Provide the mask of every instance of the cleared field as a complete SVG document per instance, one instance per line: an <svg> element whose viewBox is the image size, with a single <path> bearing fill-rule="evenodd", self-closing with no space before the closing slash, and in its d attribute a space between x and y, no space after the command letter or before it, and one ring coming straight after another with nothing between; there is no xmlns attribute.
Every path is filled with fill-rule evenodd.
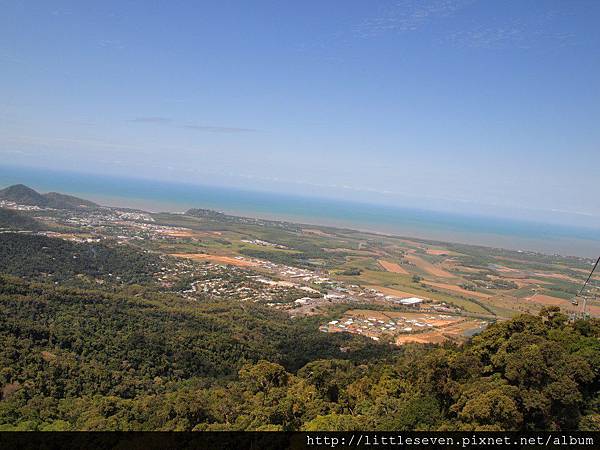
<svg viewBox="0 0 600 450"><path fill-rule="evenodd" d="M443 334L438 331L429 332L407 335L400 335L396 337L395 341L396 345L401 345L413 343L430 344L440 344L448 340Z"/></svg>
<svg viewBox="0 0 600 450"><path fill-rule="evenodd" d="M374 273L382 275L382 277L371 276L363 277L365 274L370 275L374 272L365 272L360 278L366 285L384 293L386 292L381 288L390 289L399 292L410 294L409 296L416 296L433 300L446 302L470 312L480 314L489 314L489 312L474 302L465 298L458 298L456 293L440 291L436 292L431 292L413 283L408 279L397 279L401 277L406 278L406 276L384 272L376 272ZM387 279L395 276L396 280L389 280ZM391 291L387 295L396 295Z"/></svg>
<svg viewBox="0 0 600 450"><path fill-rule="evenodd" d="M171 254L171 256L199 261L200 260L206 260L224 264L235 265L235 266L246 267L256 266L258 265L248 260L242 259L238 259L231 257L226 256L205 254L195 253L174 253L176 254Z"/></svg>
<svg viewBox="0 0 600 450"><path fill-rule="evenodd" d="M213 238L222 236L223 232L213 231L201 231L189 229L181 229L179 230L167 230L161 231L161 235L162 234L172 237L193 238L198 238L202 237L207 238Z"/></svg>
<svg viewBox="0 0 600 450"><path fill-rule="evenodd" d="M516 314L528 312L530 313L537 314L539 307L536 305L523 299L504 294L499 294L492 299L494 300L485 303L501 317L510 317Z"/></svg>
<svg viewBox="0 0 600 450"><path fill-rule="evenodd" d="M311 234L326 237L337 237L334 235L330 234L318 229L303 228L301 231L303 232L301 233Z"/></svg>
<svg viewBox="0 0 600 450"><path fill-rule="evenodd" d="M161 233L171 237L195 237L199 234L198 233L191 230L168 230Z"/></svg>
<svg viewBox="0 0 600 450"><path fill-rule="evenodd" d="M390 272L386 272L378 270L372 270L367 266L363 271L363 273L357 278L365 284L388 286L395 284L399 284L403 279L407 282L409 282L410 278L409 276ZM357 265L356 267L363 268L370 261L365 258L363 266ZM377 264L377 261L371 260L373 263ZM345 277L338 277L342 279Z"/></svg>
<svg viewBox="0 0 600 450"><path fill-rule="evenodd" d="M417 242L408 239L398 238L394 241L401 243L406 244L410 247L421 248L423 248L421 244Z"/></svg>
<svg viewBox="0 0 600 450"><path fill-rule="evenodd" d="M483 270L481 268L477 268L464 266L456 263L455 263L453 264L452 265L452 269L460 272L469 273L479 273Z"/></svg>
<svg viewBox="0 0 600 450"><path fill-rule="evenodd" d="M426 251L428 255L440 256L443 255L451 255L449 254L453 253L448 250L442 250L434 248L428 248Z"/></svg>
<svg viewBox="0 0 600 450"><path fill-rule="evenodd" d="M371 288L376 290L382 293L387 295L391 295L399 297L412 297L418 295L424 298L428 298L415 293L416 292L409 292L391 288L381 286L377 286L373 285L371 286L366 286L367 288Z"/></svg>
<svg viewBox="0 0 600 450"><path fill-rule="evenodd" d="M540 294L536 294L524 300L544 306L559 306L563 311L571 313L581 313L583 306L581 298L579 301L579 305L573 305L570 301L556 297ZM585 311L594 317L600 316L600 307L595 305L588 304Z"/></svg>
<svg viewBox="0 0 600 450"><path fill-rule="evenodd" d="M582 277L581 279L576 279L567 275L563 274L553 273L536 273L535 275L540 277L556 279L570 282L575 283L582 283L586 277Z"/></svg>
<svg viewBox="0 0 600 450"><path fill-rule="evenodd" d="M53 237L71 241L76 240L84 239L90 237L94 237L93 235L87 234L60 233L58 232L49 232L46 234L50 237Z"/></svg>
<svg viewBox="0 0 600 450"><path fill-rule="evenodd" d="M596 306L590 305L587 308L587 312L594 317L599 317L600 315L600 306Z"/></svg>
<svg viewBox="0 0 600 450"><path fill-rule="evenodd" d="M490 299L491 295L479 292L467 290L459 286L454 285L445 283L441 283L433 282L426 281L425 283L428 285L453 292L459 293L468 297L478 298L485 299Z"/></svg>
<svg viewBox="0 0 600 450"><path fill-rule="evenodd" d="M455 278L455 276L449 272L435 265L416 255L412 254L407 254L405 257L408 261L412 263L417 267L431 275L442 278Z"/></svg>
<svg viewBox="0 0 600 450"><path fill-rule="evenodd" d="M534 295L525 299L528 301L546 306L558 306L564 309L573 311L581 309L582 306L572 305L570 301L556 297L551 296L542 294L534 294Z"/></svg>
<svg viewBox="0 0 600 450"><path fill-rule="evenodd" d="M396 263L388 261L383 260L379 259L381 260L378 260L379 264L387 271L389 272L402 274L407 275L410 273L403 268L403 267Z"/></svg>
<svg viewBox="0 0 600 450"><path fill-rule="evenodd" d="M549 284L549 282L537 279L531 278L526 278L504 277L496 277L496 279L512 281L517 284L518 287L520 288L532 285L536 285Z"/></svg>
<svg viewBox="0 0 600 450"><path fill-rule="evenodd" d="M504 273L519 274L521 273L521 271L513 268L508 268L510 267L496 265L495 269L494 270L498 272Z"/></svg>

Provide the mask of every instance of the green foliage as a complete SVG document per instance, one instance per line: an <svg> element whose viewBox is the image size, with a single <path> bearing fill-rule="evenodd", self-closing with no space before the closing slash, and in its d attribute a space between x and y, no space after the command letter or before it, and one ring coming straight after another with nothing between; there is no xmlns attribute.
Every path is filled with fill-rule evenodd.
<svg viewBox="0 0 600 450"><path fill-rule="evenodd" d="M305 431L350 431L360 429L362 424L360 419L358 417L348 414L338 414L334 413L323 416L320 415L305 424L302 428Z"/></svg>
<svg viewBox="0 0 600 450"><path fill-rule="evenodd" d="M135 298L126 291L111 293L32 283L9 277L0 277L0 430L438 430L562 430L569 429L598 430L600 426L600 320L570 322L557 308L547 308L538 316L524 315L493 325L464 346L408 346L398 349L345 334L330 335L317 332L318 318L289 320L284 314L254 305L223 301L190 303L177 297L138 289Z"/></svg>
<svg viewBox="0 0 600 450"><path fill-rule="evenodd" d="M351 276L356 276L361 275L362 271L361 269L357 268L349 268L339 272L340 275Z"/></svg>
<svg viewBox="0 0 600 450"><path fill-rule="evenodd" d="M35 231L41 229L41 224L36 220L21 212L4 208L0 208L0 229L19 230Z"/></svg>
<svg viewBox="0 0 600 450"><path fill-rule="evenodd" d="M208 209L203 209L193 208L186 211L185 215L192 216L201 218L216 219L220 219L222 220L228 217L223 213Z"/></svg>
<svg viewBox="0 0 600 450"><path fill-rule="evenodd" d="M135 250L126 246L110 247L100 243L78 243L56 238L51 238L41 235L14 233L1 233L0 238L0 272L23 277L31 277L46 276L55 281L71 280L78 275L84 275L96 278L105 278L126 283L148 282L152 280L152 274L160 269L160 261L157 256Z"/></svg>
<svg viewBox="0 0 600 450"><path fill-rule="evenodd" d="M249 248L242 248L239 252L244 255L255 258L267 260L278 264L291 265L304 268L313 268L314 264L309 261L310 255L304 253L294 252L295 253L287 252L279 252L264 250Z"/></svg>

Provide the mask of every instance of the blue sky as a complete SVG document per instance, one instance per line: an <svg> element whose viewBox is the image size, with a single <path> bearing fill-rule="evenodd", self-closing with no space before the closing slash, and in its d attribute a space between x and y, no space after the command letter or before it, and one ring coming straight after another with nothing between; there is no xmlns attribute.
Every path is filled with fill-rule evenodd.
<svg viewBox="0 0 600 450"><path fill-rule="evenodd" d="M6 164L221 185L477 213L485 213L600 226L599 172L600 154L600 1L501 1L454 0L412 1L171 1L33 2L4 0L0 4L0 159Z"/></svg>

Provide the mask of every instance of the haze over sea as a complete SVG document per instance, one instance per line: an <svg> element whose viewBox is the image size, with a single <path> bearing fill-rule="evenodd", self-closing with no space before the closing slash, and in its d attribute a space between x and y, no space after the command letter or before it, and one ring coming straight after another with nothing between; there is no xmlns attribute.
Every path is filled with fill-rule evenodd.
<svg viewBox="0 0 600 450"><path fill-rule="evenodd" d="M334 226L418 238L496 247L509 249L594 258L600 254L600 229L549 224L479 215L467 215L444 212L378 205L321 198L219 187L150 180L43 170L30 168L0 166L0 188L19 183L25 184L41 192L55 191L79 196L109 206L137 208L153 212L163 211L182 212L190 208L205 208L243 216L281 220L310 224Z"/></svg>

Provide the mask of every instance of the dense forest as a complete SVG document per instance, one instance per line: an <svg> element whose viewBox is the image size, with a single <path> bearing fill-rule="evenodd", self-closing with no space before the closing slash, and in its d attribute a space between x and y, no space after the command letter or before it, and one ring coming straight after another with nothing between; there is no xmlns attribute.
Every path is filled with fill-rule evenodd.
<svg viewBox="0 0 600 450"><path fill-rule="evenodd" d="M141 286L124 287L119 294L62 287L4 276L0 278L0 389L0 430L338 430L361 429L390 430L425 430L600 429L600 320L570 322L555 308L546 309L538 316L525 315L493 325L463 347L410 346L398 348L343 334L333 336L315 332L319 323L310 317L291 321L283 314L254 305L217 301L192 304L173 295L154 293Z"/></svg>
<svg viewBox="0 0 600 450"><path fill-rule="evenodd" d="M41 235L14 233L1 233L0 238L0 273L26 277L48 277L54 281L60 281L71 280L78 275L83 275L96 278L104 278L128 283L149 282L152 278L152 274L158 271L160 267L160 260L158 256L133 250L129 247L113 247L98 243L78 243L56 238L52 238Z"/></svg>
<svg viewBox="0 0 600 450"><path fill-rule="evenodd" d="M21 212L4 208L0 208L0 229L15 230L23 230L34 231L43 228L39 222L25 214Z"/></svg>

